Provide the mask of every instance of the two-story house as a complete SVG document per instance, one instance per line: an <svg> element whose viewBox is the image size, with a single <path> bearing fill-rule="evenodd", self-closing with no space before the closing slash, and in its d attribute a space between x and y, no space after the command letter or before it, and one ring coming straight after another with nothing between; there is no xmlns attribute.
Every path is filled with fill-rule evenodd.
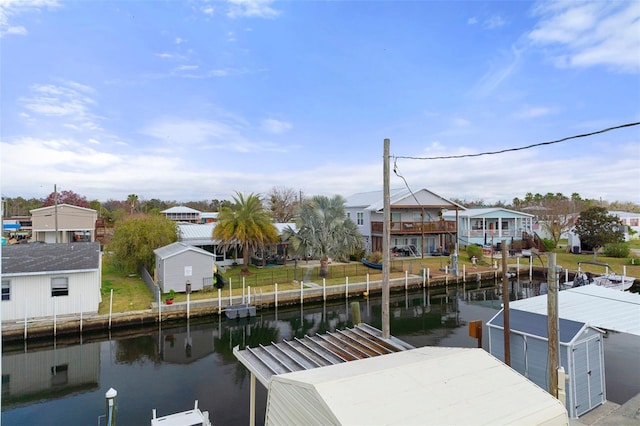
<svg viewBox="0 0 640 426"><path fill-rule="evenodd" d="M394 189L390 190L391 225L390 230L390 248L403 254L416 255L448 252L452 252L457 239L457 219L445 220L442 215L442 211L446 209L456 212L465 208L424 188L413 192L406 189ZM384 211L383 191L373 191L354 194L346 198L345 208L346 214L357 226L364 239L365 249L368 253L382 250Z"/></svg>

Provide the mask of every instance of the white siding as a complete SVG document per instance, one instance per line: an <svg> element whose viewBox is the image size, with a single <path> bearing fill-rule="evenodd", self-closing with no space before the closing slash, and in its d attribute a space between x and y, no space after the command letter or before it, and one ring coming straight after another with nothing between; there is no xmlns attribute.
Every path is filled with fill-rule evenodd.
<svg viewBox="0 0 640 426"><path fill-rule="evenodd" d="M25 276L2 276L11 281L11 300L2 302L2 321L24 320L26 307L26 318L52 317L54 313L54 303L56 316L83 313L97 313L101 297L100 289L101 283L101 277L100 270L70 273L60 273ZM51 297L51 277L68 277L69 289L69 294L65 296Z"/></svg>

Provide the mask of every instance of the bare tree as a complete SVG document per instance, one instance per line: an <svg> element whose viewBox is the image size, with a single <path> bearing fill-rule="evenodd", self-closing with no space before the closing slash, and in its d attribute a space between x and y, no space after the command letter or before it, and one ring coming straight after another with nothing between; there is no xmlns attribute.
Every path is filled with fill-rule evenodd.
<svg viewBox="0 0 640 426"><path fill-rule="evenodd" d="M290 222L294 219L299 203L296 192L293 188L279 187L273 187L266 196L267 207L273 217L275 222L282 223Z"/></svg>

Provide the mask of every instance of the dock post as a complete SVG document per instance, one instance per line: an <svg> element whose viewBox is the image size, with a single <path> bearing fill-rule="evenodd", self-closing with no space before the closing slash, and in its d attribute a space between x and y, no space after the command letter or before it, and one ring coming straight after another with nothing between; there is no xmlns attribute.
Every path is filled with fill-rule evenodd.
<svg viewBox="0 0 640 426"><path fill-rule="evenodd" d="M323 301L326 301L326 278L323 278Z"/></svg>
<svg viewBox="0 0 640 426"><path fill-rule="evenodd" d="M359 302L353 302L350 304L352 319L353 317L353 324L356 325L361 323L361 318L360 307Z"/></svg>
<svg viewBox="0 0 640 426"><path fill-rule="evenodd" d="M466 283L466 264L463 264L463 283Z"/></svg>
<svg viewBox="0 0 640 426"><path fill-rule="evenodd" d="M245 301L245 278L243 275L242 280L242 302L244 305Z"/></svg>
<svg viewBox="0 0 640 426"><path fill-rule="evenodd" d="M222 312L221 289L219 288L218 288L218 312L220 316Z"/></svg>
<svg viewBox="0 0 640 426"><path fill-rule="evenodd" d="M369 292L370 278L369 273L368 272L366 275L366 293L368 296Z"/></svg>
<svg viewBox="0 0 640 426"><path fill-rule="evenodd" d="M274 283L274 305L277 310L278 304L278 284L276 283Z"/></svg>
<svg viewBox="0 0 640 426"><path fill-rule="evenodd" d="M113 299L113 289L111 289L110 292L110 298L109 317L108 327L110 331L111 329L112 317Z"/></svg>
<svg viewBox="0 0 640 426"><path fill-rule="evenodd" d="M426 270L426 274L427 286L431 285L430 284L430 268L427 268Z"/></svg>
<svg viewBox="0 0 640 426"><path fill-rule="evenodd" d="M409 271L405 270L405 290L408 290L408 272Z"/></svg>
<svg viewBox="0 0 640 426"><path fill-rule="evenodd" d="M301 305L302 305L304 301L303 290L303 281L300 281L300 301Z"/></svg>
<svg viewBox="0 0 640 426"><path fill-rule="evenodd" d="M229 306L232 306L232 279L233 278L229 277Z"/></svg>
<svg viewBox="0 0 640 426"><path fill-rule="evenodd" d="M247 288L247 304L251 305L251 288L249 285Z"/></svg>
<svg viewBox="0 0 640 426"><path fill-rule="evenodd" d="M116 426L116 403L117 391L111 387L105 394L106 402L106 416L107 426Z"/></svg>
<svg viewBox="0 0 640 426"><path fill-rule="evenodd" d="M348 299L349 297L349 279L347 275L345 278L345 299Z"/></svg>

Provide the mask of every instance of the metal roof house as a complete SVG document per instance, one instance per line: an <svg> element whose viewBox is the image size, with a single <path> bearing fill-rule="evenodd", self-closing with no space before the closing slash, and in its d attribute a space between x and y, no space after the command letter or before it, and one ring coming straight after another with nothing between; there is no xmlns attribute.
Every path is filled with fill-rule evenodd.
<svg viewBox="0 0 640 426"><path fill-rule="evenodd" d="M201 212L186 206L175 206L168 209L159 212L164 215L167 219L180 222L199 223L201 222Z"/></svg>
<svg viewBox="0 0 640 426"><path fill-rule="evenodd" d="M534 215L515 211L503 208L472 208L462 211L447 211L443 212L443 217L447 220L455 220L456 214L458 215L458 234L460 244L464 246L471 244L492 245L499 242L503 239L510 240L521 240L524 232L528 233L532 233Z"/></svg>
<svg viewBox="0 0 640 426"><path fill-rule="evenodd" d="M101 299L101 255L99 243L78 243L56 244L33 243L5 246L2 250L2 321L17 320L83 313L97 313Z"/></svg>
<svg viewBox="0 0 640 426"><path fill-rule="evenodd" d="M156 257L156 275L157 283L163 293L169 292L172 288L175 292L187 292L187 282L193 291L201 290L207 286L212 286L213 270L215 255L209 252L182 242L176 242L154 250Z"/></svg>
<svg viewBox="0 0 640 426"><path fill-rule="evenodd" d="M606 391L604 361L603 332L585 323L559 318L559 365L563 367L568 376L566 386L566 407L570 417L576 418L604 403L606 399ZM514 309L509 309L511 367L542 388L548 391L548 351L547 316ZM503 309L487 323L489 334L489 352L499 359L504 361L504 344Z"/></svg>
<svg viewBox="0 0 640 426"><path fill-rule="evenodd" d="M92 209L66 204L60 204L56 206L49 206L31 210L32 220L32 240L50 243L67 243L72 242L87 241L91 242L95 241L95 232L97 216L97 211Z"/></svg>
<svg viewBox="0 0 640 426"><path fill-rule="evenodd" d="M312 425L413 425L424 424L453 425L475 424L568 425L567 411L558 400L481 349L428 347L415 349L319 368L274 376L269 384L265 425L297 424Z"/></svg>
<svg viewBox="0 0 640 426"><path fill-rule="evenodd" d="M455 216L453 220L444 220L440 213L445 209L457 211L465 208L424 188L413 192L406 189L391 189L390 194L391 222L391 235L390 246L416 246L415 254L423 253L427 254L439 251L449 251L456 242L458 232ZM345 211L347 215L357 226L359 231L364 237L365 250L369 252L382 251L382 245L384 206L383 191L377 191L358 193L347 197L345 205Z"/></svg>

